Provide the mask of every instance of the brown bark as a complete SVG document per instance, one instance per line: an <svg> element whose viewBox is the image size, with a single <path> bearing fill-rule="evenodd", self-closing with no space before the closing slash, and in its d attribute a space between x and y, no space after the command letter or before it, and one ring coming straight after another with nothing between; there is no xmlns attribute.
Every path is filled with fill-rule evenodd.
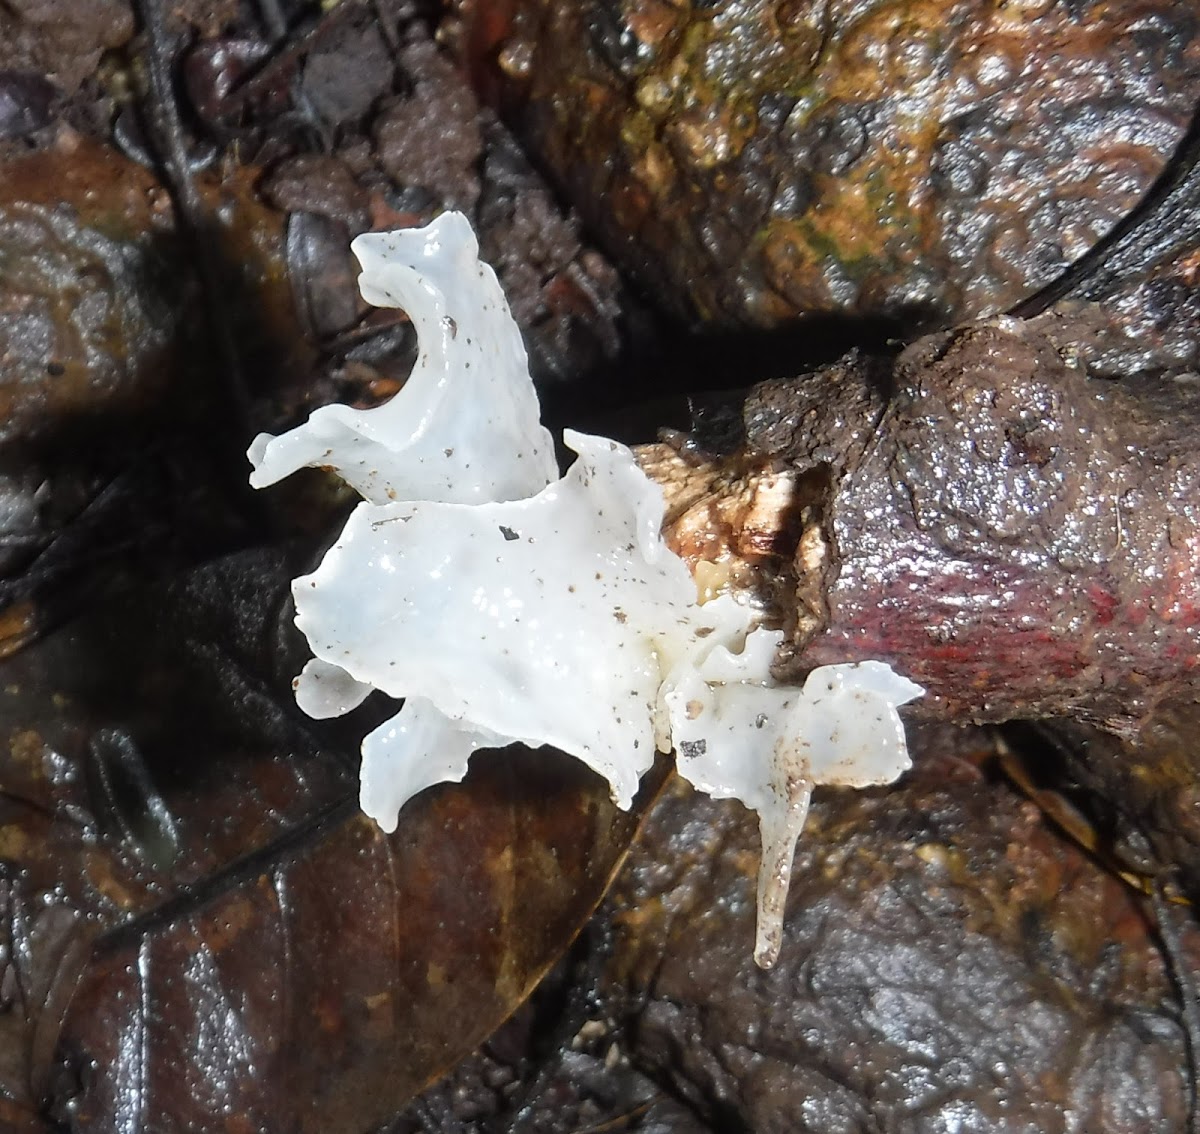
<svg viewBox="0 0 1200 1134"><path fill-rule="evenodd" d="M1027 323L1004 318L917 340L892 361L853 358L818 373L757 387L743 406L744 442L735 456L701 465L695 476L711 476L710 493L668 491L672 540L686 556L732 561L734 585L753 586L790 638L777 664L780 677L797 678L816 665L880 657L929 690L913 712L929 717L994 721L1071 714L1129 737L1160 701L1196 696L1200 631L1200 464L1194 423L1200 402L1193 377L1146 380L1136 388L1086 377L1086 321L1055 315ZM731 482L751 485L790 475L797 486L786 508L777 510L770 533L745 531L753 508L727 508L718 550L688 544L702 512L712 513Z"/></svg>
<svg viewBox="0 0 1200 1134"><path fill-rule="evenodd" d="M500 107L538 164L550 173L615 258L665 307L707 323L771 327L820 312L896 318L910 328L915 314L943 325L1006 308L1049 281L1115 224L1155 180L1186 126L1195 96L1200 28L1192 6L1153 0L1126 3L1030 4L1013 11L983 0L875 0L834 4L764 0L662 3L658 0L503 0L455 0L459 21L447 28L483 97ZM1156 303L1144 296L1136 317Z"/></svg>

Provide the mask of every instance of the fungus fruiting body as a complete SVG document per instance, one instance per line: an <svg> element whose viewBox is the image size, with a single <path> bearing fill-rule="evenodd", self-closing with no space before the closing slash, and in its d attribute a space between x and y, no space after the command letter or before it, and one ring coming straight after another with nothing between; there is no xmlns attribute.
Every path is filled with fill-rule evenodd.
<svg viewBox="0 0 1200 1134"><path fill-rule="evenodd" d="M519 335L493 271L478 260L478 245L465 217L448 212L424 228L359 236L351 246L362 267L360 290L369 303L404 308L416 328L420 354L411 378L389 403L373 411L327 405L287 434L257 437L249 451L255 486L269 485L303 466L330 467L364 496L317 570L294 581L296 620L315 654L296 681L297 703L313 717L345 714L375 689L404 701L399 711L362 741L362 809L391 832L405 803L426 786L463 778L471 753L515 743L552 746L581 760L608 780L616 803L627 808L656 751L676 750L678 772L707 794L740 800L759 814L763 845L755 959L769 966L777 955L794 846L815 785L890 783L910 765L897 708L923 691L879 661L814 670L802 688L776 684L769 671L781 634L758 625L754 608L725 593L702 602L688 566L662 541L663 494L625 445L568 430L563 440L578 456L559 477Z"/></svg>

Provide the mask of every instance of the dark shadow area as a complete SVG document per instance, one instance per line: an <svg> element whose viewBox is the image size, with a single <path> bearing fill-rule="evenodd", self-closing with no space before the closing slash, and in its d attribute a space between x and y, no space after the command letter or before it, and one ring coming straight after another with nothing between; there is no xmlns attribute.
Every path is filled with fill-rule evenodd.
<svg viewBox="0 0 1200 1134"><path fill-rule="evenodd" d="M260 541L272 530L261 496L248 487L245 453L251 427L230 404L208 326L185 315L196 301L186 246L173 235L150 234L121 249L121 256L152 264L178 282L172 292L152 296L183 315L166 323L168 337L147 351L136 324L114 334L101 325L112 373L91 374L64 398L56 384L65 381L59 363L47 363L39 385L28 377L40 373L43 328L36 324L25 341L14 332L6 340L11 362L9 396L18 406L0 443L0 488L5 498L5 527L0 536L0 611L24 603L41 634L101 595L108 596ZM236 314L237 350L264 384L277 380L287 344L271 343L262 329L267 326L241 264L221 263L222 295ZM143 272L107 279L106 303L118 310L141 302L126 289L140 286ZM93 365L81 357L68 363L76 369Z"/></svg>
<svg viewBox="0 0 1200 1134"><path fill-rule="evenodd" d="M708 412L710 416L736 400L736 394L764 381L795 376L821 367L853 350L888 355L926 328L915 312L909 317L863 318L835 315L812 316L773 330L698 330L679 323L663 323L654 341L632 347L628 357L607 368L603 376L585 377L569 386L543 385L539 387L546 423L553 433L565 426L611 436L628 445L653 440L659 428L691 430L694 414Z"/></svg>

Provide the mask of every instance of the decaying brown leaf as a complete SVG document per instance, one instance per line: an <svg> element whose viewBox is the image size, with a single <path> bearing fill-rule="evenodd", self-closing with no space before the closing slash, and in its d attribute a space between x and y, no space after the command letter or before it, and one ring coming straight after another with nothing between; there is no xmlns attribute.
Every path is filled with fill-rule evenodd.
<svg viewBox="0 0 1200 1134"><path fill-rule="evenodd" d="M30 1118L37 1108L74 1130L365 1130L389 1117L416 1091L475 1047L528 993L597 903L633 832L635 817L614 810L603 782L570 762L527 751L479 761L464 787L422 795L390 839L357 813L354 767L341 736L316 736L291 706L278 629L286 581L294 567L277 556L246 554L74 623L4 663L0 679L0 732L6 744L0 834L5 1012L0 1018L4 1096Z"/></svg>

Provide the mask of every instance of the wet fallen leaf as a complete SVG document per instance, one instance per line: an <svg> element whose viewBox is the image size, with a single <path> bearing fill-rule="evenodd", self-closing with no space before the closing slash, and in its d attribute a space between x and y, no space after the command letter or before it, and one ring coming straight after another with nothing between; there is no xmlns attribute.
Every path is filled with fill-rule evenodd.
<svg viewBox="0 0 1200 1134"><path fill-rule="evenodd" d="M474 1048L529 992L599 901L633 831L635 816L615 811L604 783L571 762L530 751L478 759L466 785L420 796L390 839L357 812L355 762L340 728L322 737L289 703L283 605L293 565L270 553L245 553L91 615L10 658L0 670L0 733L6 746L0 777L0 927L7 1012L0 1014L0 1092L33 1130L38 1108L73 1130L365 1130L389 1117L414 1093Z"/></svg>

